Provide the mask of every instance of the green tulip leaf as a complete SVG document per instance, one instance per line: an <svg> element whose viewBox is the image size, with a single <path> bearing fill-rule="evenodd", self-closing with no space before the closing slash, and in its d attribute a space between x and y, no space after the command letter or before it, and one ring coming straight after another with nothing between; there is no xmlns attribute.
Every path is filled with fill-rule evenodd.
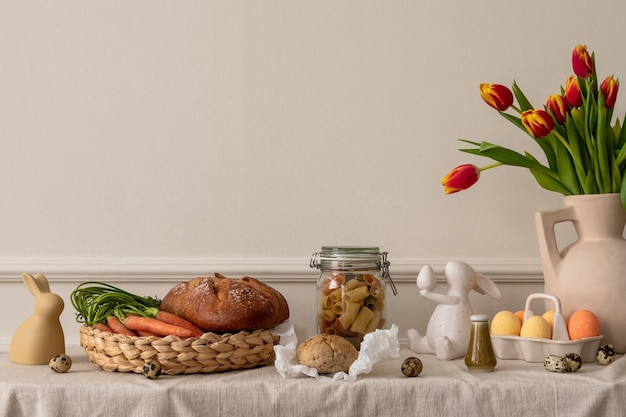
<svg viewBox="0 0 626 417"><path fill-rule="evenodd" d="M570 112L570 117L573 122L578 134L582 138L586 138L587 134L585 130L585 126L584 117L582 112L580 108L573 108Z"/></svg>
<svg viewBox="0 0 626 417"><path fill-rule="evenodd" d="M626 143L626 129L623 128L620 122L619 118L618 118L615 125L617 141L617 148L622 149Z"/></svg>
<svg viewBox="0 0 626 417"><path fill-rule="evenodd" d="M586 146L580 135L578 130L572 117L568 117L565 122L566 126L566 136L574 159L580 162L575 166L583 171L579 173L579 178L582 178L586 176L585 171L590 165L589 156L587 152L583 151L583 147Z"/></svg>
<svg viewBox="0 0 626 417"><path fill-rule="evenodd" d="M534 169L529 170L534 177L537 183L543 188L549 191L560 193L564 195L571 195L571 192L557 180L550 176L544 174Z"/></svg>
<svg viewBox="0 0 626 417"><path fill-rule="evenodd" d="M527 130L523 124L520 118L516 116L508 114L509 113L500 112L501 115L510 122L517 126L519 128L525 133L528 134Z"/></svg>
<svg viewBox="0 0 626 417"><path fill-rule="evenodd" d="M616 193L616 192L620 192L621 186L621 174L619 168L619 167L614 159L612 161L612 167L611 174L612 172L611 181L611 192Z"/></svg>
<svg viewBox="0 0 626 417"><path fill-rule="evenodd" d="M542 150L547 159L548 165L552 170L557 170L556 146L555 141L559 141L551 134L535 140Z"/></svg>
<svg viewBox="0 0 626 417"><path fill-rule="evenodd" d="M479 142L469 140L465 139L459 139L459 141L474 145L474 146L479 147L481 143Z"/></svg>
<svg viewBox="0 0 626 417"><path fill-rule="evenodd" d="M585 190L585 194L595 194L599 193L598 188L597 182L595 181L595 177L592 171L589 171L586 176L586 178L583 184L583 189Z"/></svg>
<svg viewBox="0 0 626 417"><path fill-rule="evenodd" d="M512 86L512 90L515 97L519 105L521 110L524 111L534 109L534 107L527 98L520 88L516 82L513 82Z"/></svg>
<svg viewBox="0 0 626 417"><path fill-rule="evenodd" d="M478 149L459 149L461 151L477 155L485 156L503 164L527 168L536 170L554 178L558 180L558 174L541 164L536 159L525 156L515 151L502 147L502 146L483 141L479 145ZM462 141L473 144L477 143L463 140Z"/></svg>
<svg viewBox="0 0 626 417"><path fill-rule="evenodd" d="M570 194L580 194L580 187L572 160L568 151L561 142L557 141L555 145L557 158L557 171L558 171L561 183L570 191Z"/></svg>
<svg viewBox="0 0 626 417"><path fill-rule="evenodd" d="M587 174L585 170L589 163L583 155L587 155L581 151L581 142L572 120L569 117L566 121L566 132L565 137L568 138L568 142L570 149L572 159L574 162L574 166L577 178L581 188L581 192L585 194L588 193L586 186Z"/></svg>
<svg viewBox="0 0 626 417"><path fill-rule="evenodd" d="M617 164L620 166L625 162L626 162L626 147L621 147L615 158Z"/></svg>
<svg viewBox="0 0 626 417"><path fill-rule="evenodd" d="M604 102L604 98L601 91L597 104L597 116L596 133L595 137L597 146L598 170L599 181L601 192L605 193L610 192L612 188L611 183L612 183L610 171L611 171L609 160L609 153L612 153L607 140L606 120L607 114Z"/></svg>

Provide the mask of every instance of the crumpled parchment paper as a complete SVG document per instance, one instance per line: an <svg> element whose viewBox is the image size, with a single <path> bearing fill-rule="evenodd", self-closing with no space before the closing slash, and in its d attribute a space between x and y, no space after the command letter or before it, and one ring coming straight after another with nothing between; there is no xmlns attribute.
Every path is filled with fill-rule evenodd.
<svg viewBox="0 0 626 417"><path fill-rule="evenodd" d="M390 329L379 329L366 335L361 343L358 357L349 369L348 373L342 372L326 375L320 375L317 370L297 363L296 352L298 342L292 323L284 323L273 328L272 333L280 336L280 344L274 347L276 358L274 365L279 374L284 378L304 375L315 378L319 381L326 382L343 380L350 381L356 380L358 375L369 373L377 362L387 359L399 357L400 346L398 340L398 328L394 323Z"/></svg>

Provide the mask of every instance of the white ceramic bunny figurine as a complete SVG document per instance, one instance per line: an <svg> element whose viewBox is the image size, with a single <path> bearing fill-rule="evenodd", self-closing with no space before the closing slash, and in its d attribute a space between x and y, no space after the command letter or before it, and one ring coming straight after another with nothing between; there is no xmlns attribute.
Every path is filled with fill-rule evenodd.
<svg viewBox="0 0 626 417"><path fill-rule="evenodd" d="M417 285L423 297L439 303L431 315L427 329L426 336L421 336L417 330L411 328L407 332L410 350L419 353L435 353L439 360L451 360L465 356L468 346L471 329L470 318L473 312L468 295L470 291L474 290L482 294L486 293L499 300L502 299L502 295L496 284L465 263L457 261L451 261L445 267L445 273L448 284L447 294L434 293L437 282L434 270L428 265L424 266L420 271L417 278Z"/></svg>
<svg viewBox="0 0 626 417"><path fill-rule="evenodd" d="M10 359L14 363L30 365L48 364L54 356L65 353L65 341L62 327L59 318L64 308L64 300L58 295L50 292L48 280L43 274L37 274L33 276L25 272L22 277L26 287L35 296L35 304L34 313L19 326L13 335L9 349Z"/></svg>

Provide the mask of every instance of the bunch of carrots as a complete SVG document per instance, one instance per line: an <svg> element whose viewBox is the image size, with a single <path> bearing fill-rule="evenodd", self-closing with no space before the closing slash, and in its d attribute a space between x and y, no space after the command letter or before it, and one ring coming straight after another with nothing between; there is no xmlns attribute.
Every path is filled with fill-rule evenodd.
<svg viewBox="0 0 626 417"><path fill-rule="evenodd" d="M163 336L172 335L184 338L201 336L204 332L192 323L185 319L171 313L158 310L161 302L157 297L142 297L105 283L92 281L81 283L70 295L71 302L76 311L76 320L103 331L134 336Z"/></svg>

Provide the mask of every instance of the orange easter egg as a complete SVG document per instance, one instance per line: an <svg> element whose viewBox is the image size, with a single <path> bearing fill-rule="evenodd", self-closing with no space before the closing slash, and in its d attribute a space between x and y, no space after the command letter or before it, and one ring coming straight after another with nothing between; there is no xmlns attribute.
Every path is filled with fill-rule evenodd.
<svg viewBox="0 0 626 417"><path fill-rule="evenodd" d="M595 314L588 310L576 310L570 317L567 326L568 333L571 340L579 340L586 337L594 337L600 335L600 322Z"/></svg>
<svg viewBox="0 0 626 417"><path fill-rule="evenodd" d="M521 325L522 324L523 324L524 311L523 310L519 310L514 313L517 318L519 319Z"/></svg>

